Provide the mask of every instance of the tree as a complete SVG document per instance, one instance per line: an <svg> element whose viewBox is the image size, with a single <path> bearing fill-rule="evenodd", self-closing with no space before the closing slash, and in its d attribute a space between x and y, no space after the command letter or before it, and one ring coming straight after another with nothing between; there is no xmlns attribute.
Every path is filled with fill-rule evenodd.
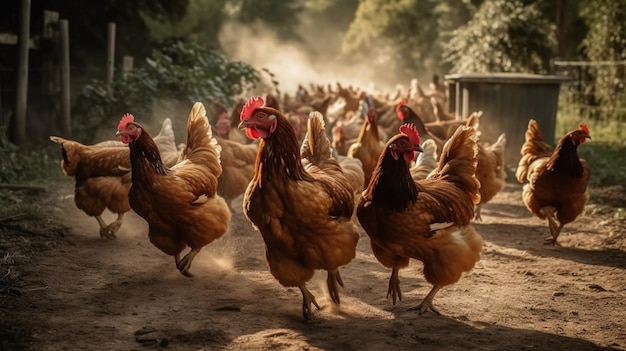
<svg viewBox="0 0 626 351"><path fill-rule="evenodd" d="M225 6L229 0L190 0L185 14L177 22L163 21L158 18L151 17L149 13L142 12L142 17L148 28L151 39L158 43L173 42L178 40L187 41L191 41L202 44L207 47L218 48L219 44L218 36L224 21L228 19Z"/></svg>
<svg viewBox="0 0 626 351"><path fill-rule="evenodd" d="M465 25L454 31L452 39L444 47L444 59L453 64L452 71L459 73L519 72L532 73L548 73L550 66L550 61L554 54L556 42L554 32L554 25L544 17L538 9L536 3L525 4L518 0L486 0L472 19Z"/></svg>
<svg viewBox="0 0 626 351"><path fill-rule="evenodd" d="M625 74L626 46L626 0L600 0L587 2L583 5L581 14L590 29L582 43L584 52L590 61L622 61L622 63L596 67L594 77L595 96L609 111L608 115L614 115L626 120L626 113L622 111L626 104L626 96L624 86ZM617 108L621 108L622 112L618 112Z"/></svg>
<svg viewBox="0 0 626 351"><path fill-rule="evenodd" d="M275 30L280 39L299 39L296 29L299 23L299 15L304 7L303 1L297 0L231 0L229 6L234 14L235 19L246 24L252 24L256 21L260 21L269 27Z"/></svg>
<svg viewBox="0 0 626 351"><path fill-rule="evenodd" d="M351 62L367 62L372 69L384 71L385 75L392 80L404 79L439 70L438 61L429 54L437 44L437 26L433 10L434 6L432 2L427 0L362 0L359 4L355 17L342 43L342 52Z"/></svg>

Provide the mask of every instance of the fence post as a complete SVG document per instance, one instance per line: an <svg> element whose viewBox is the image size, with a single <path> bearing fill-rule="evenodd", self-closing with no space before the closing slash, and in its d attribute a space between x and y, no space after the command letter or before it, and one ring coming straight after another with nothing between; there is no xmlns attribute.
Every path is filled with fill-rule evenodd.
<svg viewBox="0 0 626 351"><path fill-rule="evenodd" d="M69 56L70 52L69 45L69 27L68 20L62 18L59 23L60 25L61 59L61 87L62 121L61 128L64 136L71 137L71 112L70 107L71 103L70 94L70 60Z"/></svg>
<svg viewBox="0 0 626 351"><path fill-rule="evenodd" d="M113 22L108 22L108 32L107 39L108 37L107 56L107 69L106 82L109 86L112 83L114 74L115 54L115 46L116 24Z"/></svg>
<svg viewBox="0 0 626 351"><path fill-rule="evenodd" d="M122 67L123 74L126 75L127 73L128 72L132 70L134 66L134 57L132 56L123 56Z"/></svg>
<svg viewBox="0 0 626 351"><path fill-rule="evenodd" d="M17 145L23 145L26 139L26 119L28 91L29 57L30 29L30 18L31 0L21 0L21 19L19 36L18 41L18 69L16 89L16 104L15 127L15 135Z"/></svg>

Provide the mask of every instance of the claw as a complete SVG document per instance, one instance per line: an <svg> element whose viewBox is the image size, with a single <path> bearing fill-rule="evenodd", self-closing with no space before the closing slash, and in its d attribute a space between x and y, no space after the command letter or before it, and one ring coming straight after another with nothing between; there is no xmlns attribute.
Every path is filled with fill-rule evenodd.
<svg viewBox="0 0 626 351"><path fill-rule="evenodd" d="M396 304L396 300L401 301L402 299L402 293L401 293L399 277L398 278L399 269L393 267L391 276L389 280L389 283L387 297L388 298L391 296L393 304L394 305Z"/></svg>
<svg viewBox="0 0 626 351"><path fill-rule="evenodd" d="M303 284L303 285L299 287L302 293L303 297L302 311L304 319L306 320L310 320L312 316L311 309L311 304L313 304L319 311L320 307L316 301L315 298L306 287L307 286Z"/></svg>
<svg viewBox="0 0 626 351"><path fill-rule="evenodd" d="M112 240L116 239L115 231L113 231L107 226L108 227L101 228L99 232L100 232L100 234L101 238L106 239Z"/></svg>
<svg viewBox="0 0 626 351"><path fill-rule="evenodd" d="M189 253L188 253L181 259L179 259L179 255L176 255L175 257L177 269L181 272L181 274L187 277L193 277L194 275L188 271L191 266L191 264L195 256L199 253L200 249L191 249Z"/></svg>
<svg viewBox="0 0 626 351"><path fill-rule="evenodd" d="M438 315L442 315L441 314L438 310L434 308L433 303L433 301L435 294L442 288L437 286L433 286L433 287L429 293L422 301L419 305L415 307L409 308L409 310L418 310L420 315L427 311L433 312L434 313Z"/></svg>
<svg viewBox="0 0 626 351"><path fill-rule="evenodd" d="M338 270L334 270L332 271L328 271L327 284L330 296L333 302L340 305L340 299L337 285L344 286L342 279Z"/></svg>

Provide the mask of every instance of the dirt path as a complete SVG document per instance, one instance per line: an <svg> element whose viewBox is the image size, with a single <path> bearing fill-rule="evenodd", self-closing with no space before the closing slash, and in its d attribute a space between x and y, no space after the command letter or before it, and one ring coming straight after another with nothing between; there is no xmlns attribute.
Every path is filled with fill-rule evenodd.
<svg viewBox="0 0 626 351"><path fill-rule="evenodd" d="M159 348L170 350L258 350L411 350L582 350L615 349L626 350L626 221L614 218L615 209L605 205L590 204L582 217L565 228L560 240L562 248L542 245L548 226L530 215L522 205L519 185L511 184L483 209L484 222L475 226L487 242L478 266L456 284L442 290L434 300L442 315L409 312L430 289L417 260L399 273L405 298L395 307L385 298L389 273L373 258L366 235L360 238L357 257L340 271L345 282L341 307L334 308L326 294L324 273L318 272L308 286L321 305L312 322L304 323L301 314L301 295L297 289L286 289L271 277L265 264L262 240L240 212L234 214L229 233L200 252L191 269L196 276L190 279L179 274L172 259L148 243L146 222L130 213L114 241L99 239L96 221L76 209L72 202L72 185L69 179L43 194L30 194L19 191L1 191L0 203L12 205L20 201L41 203L40 215L0 222L0 350L141 350ZM625 197L624 188L604 189L596 198Z"/></svg>

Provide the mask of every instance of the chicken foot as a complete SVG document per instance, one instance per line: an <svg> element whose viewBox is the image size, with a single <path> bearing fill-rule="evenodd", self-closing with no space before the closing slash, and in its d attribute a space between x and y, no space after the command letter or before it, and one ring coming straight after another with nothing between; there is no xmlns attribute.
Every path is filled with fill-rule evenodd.
<svg viewBox="0 0 626 351"><path fill-rule="evenodd" d="M175 255L176 267L184 276L189 277L193 277L194 275L188 271L195 256L200 252L201 248L197 248L195 249L191 249L181 260L179 254Z"/></svg>
<svg viewBox="0 0 626 351"><path fill-rule="evenodd" d="M557 245L557 239L560 234L561 229L562 230L563 226L562 224L558 224L554 216L556 209L552 207L547 206L540 209L540 212L547 218L551 235L551 237L545 238L544 243L545 244Z"/></svg>
<svg viewBox="0 0 626 351"><path fill-rule="evenodd" d="M392 301L394 306L396 304L396 300L401 301L402 299L402 295L400 287L400 283L398 273L399 275L399 270L398 268L394 268L393 267L391 276L389 280L389 285L388 289L387 298L392 297Z"/></svg>
<svg viewBox="0 0 626 351"><path fill-rule="evenodd" d="M313 304L319 311L320 307L316 301L315 298L307 288L305 284L304 284L300 286L299 287L303 296L303 301L302 310L303 316L306 320L310 320L311 318L311 304Z"/></svg>
<svg viewBox="0 0 626 351"><path fill-rule="evenodd" d="M106 238L111 240L116 239L116 233L122 225L122 221L125 213L120 213L115 221L107 225L104 221L101 216L94 216L98 222L100 226L100 234L101 238Z"/></svg>
<svg viewBox="0 0 626 351"><path fill-rule="evenodd" d="M340 305L340 300L339 293L337 285L344 287L344 285L341 277L339 272L337 269L330 271L328 271L327 284L330 296L333 302Z"/></svg>
<svg viewBox="0 0 626 351"><path fill-rule="evenodd" d="M420 315L427 311L430 311L438 315L442 314L439 311L433 307L433 300L435 295L441 288L440 286L434 286L431 290L418 306L410 308L409 310L418 310Z"/></svg>

